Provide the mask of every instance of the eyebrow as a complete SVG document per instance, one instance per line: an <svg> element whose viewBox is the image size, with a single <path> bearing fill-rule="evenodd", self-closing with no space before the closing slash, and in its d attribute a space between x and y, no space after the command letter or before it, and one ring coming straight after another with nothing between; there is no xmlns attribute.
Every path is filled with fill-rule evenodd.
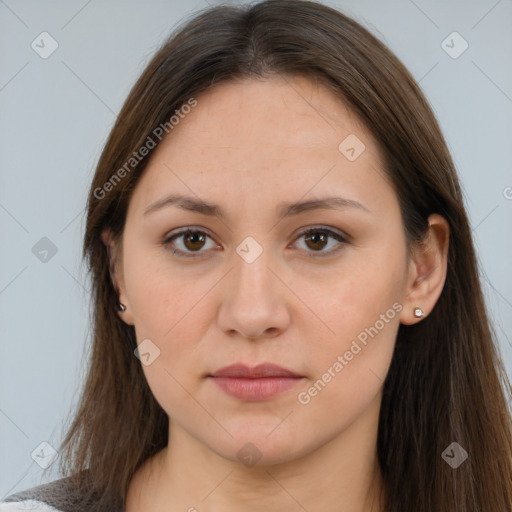
<svg viewBox="0 0 512 512"><path fill-rule="evenodd" d="M339 197L327 197L323 198L300 202L283 202L278 204L276 208L278 217L285 218L300 214L308 211L324 209L337 209L341 210L349 208L354 208L368 213L372 213L364 205L357 201L350 199ZM199 213L208 216L216 216L222 219L226 220L226 215L220 206L189 196L177 194L171 194L149 205L144 211L143 216L161 209L165 207L174 206L182 209Z"/></svg>

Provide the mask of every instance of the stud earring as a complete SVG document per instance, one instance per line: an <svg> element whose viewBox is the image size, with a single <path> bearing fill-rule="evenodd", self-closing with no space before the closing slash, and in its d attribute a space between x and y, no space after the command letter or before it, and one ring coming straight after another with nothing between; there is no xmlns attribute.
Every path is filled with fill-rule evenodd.
<svg viewBox="0 0 512 512"><path fill-rule="evenodd" d="M424 316L424 312L420 306L414 308L414 317L418 318L422 318Z"/></svg>
<svg viewBox="0 0 512 512"><path fill-rule="evenodd" d="M126 311L126 306L123 304L119 302L118 301L117 308L121 313L122 313Z"/></svg>

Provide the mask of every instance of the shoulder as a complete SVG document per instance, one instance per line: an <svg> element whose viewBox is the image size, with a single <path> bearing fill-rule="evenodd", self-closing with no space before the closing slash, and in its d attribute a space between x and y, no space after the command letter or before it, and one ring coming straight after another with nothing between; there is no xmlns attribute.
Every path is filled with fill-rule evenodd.
<svg viewBox="0 0 512 512"><path fill-rule="evenodd" d="M0 512L19 512L23 511L46 512L59 512L58 510L40 501L28 499L14 502L5 502L7 501L0 502Z"/></svg>
<svg viewBox="0 0 512 512"><path fill-rule="evenodd" d="M86 510L84 504L72 483L70 478L63 478L49 483L34 487L18 493L10 495L0 502L0 512L15 512L22 511L49 512L74 512L77 510ZM94 510L93 506L88 510Z"/></svg>

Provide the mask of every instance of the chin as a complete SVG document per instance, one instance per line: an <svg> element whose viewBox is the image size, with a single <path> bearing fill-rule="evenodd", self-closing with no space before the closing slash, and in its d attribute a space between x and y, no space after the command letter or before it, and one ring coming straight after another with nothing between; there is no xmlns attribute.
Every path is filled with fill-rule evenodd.
<svg viewBox="0 0 512 512"><path fill-rule="evenodd" d="M258 422L254 420L242 421L232 424L226 424L227 429L234 437L225 436L222 443L219 443L219 438L209 439L204 439L205 444L213 451L225 459L242 464L247 467L259 466L258 467L287 463L299 458L308 453L308 444L305 438L297 434L297 429L273 419L273 421ZM311 450L315 450L312 445Z"/></svg>

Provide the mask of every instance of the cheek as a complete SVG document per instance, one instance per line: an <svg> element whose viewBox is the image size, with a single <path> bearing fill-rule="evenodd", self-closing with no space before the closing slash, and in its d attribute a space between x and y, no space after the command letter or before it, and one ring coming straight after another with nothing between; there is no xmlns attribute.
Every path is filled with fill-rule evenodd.
<svg viewBox="0 0 512 512"><path fill-rule="evenodd" d="M187 278L187 271L192 273L192 268L182 270L171 264L163 249L157 247L153 249L140 250L136 248L125 257L123 262L125 283L129 304L134 316L134 321L138 339L145 337L157 340L167 337L189 319L195 306L211 285L211 277L196 278L191 274Z"/></svg>
<svg viewBox="0 0 512 512"><path fill-rule="evenodd" d="M170 264L166 254L160 249L139 251L135 248L124 260L125 280L127 294L135 325L136 338L139 343L148 338L155 345L158 356L149 366L142 366L148 382L156 398L166 411L175 409L170 404L190 402L190 397L182 386L186 387L187 391L193 392L195 384L200 382L204 368L204 361L199 356L198 345L212 321L208 314L208 295L222 275L217 271L205 272L200 277L192 265L183 271Z"/></svg>
<svg viewBox="0 0 512 512"><path fill-rule="evenodd" d="M331 279L323 295L317 295L313 306L330 330L323 329L324 335L318 337L319 344L308 344L306 349L308 360L314 362L314 382L304 389L298 403L308 403L319 409L315 412L321 415L326 402L340 404L344 409L347 417L352 417L365 408L379 391L386 377L393 354L402 306L401 301L405 275L405 254L388 244L385 249L365 258L361 257L351 268Z"/></svg>
<svg viewBox="0 0 512 512"><path fill-rule="evenodd" d="M389 243L366 251L354 251L348 256L340 269L326 276L322 271L315 275L304 273L295 282L303 297L307 297L307 304L323 322L325 328L321 326L323 334L325 353L339 352L349 348L351 341L358 338L364 343L368 328L375 333L373 328L376 324L380 337L386 337L388 332L392 343L399 323L397 308L401 310L401 303L406 275L406 267L405 250L396 249ZM391 333L389 327L393 329Z"/></svg>
<svg viewBox="0 0 512 512"><path fill-rule="evenodd" d="M372 320L365 318L365 314L359 314L357 318L347 319L346 323L338 322L340 334L335 343L330 343L321 351L317 349L309 355L314 363L313 377L298 393L296 398L299 406L304 409L302 418L314 418L315 424L322 424L325 431L334 434L347 428L362 415L379 397L392 359L399 322L398 318L401 305L397 302L383 309L383 317L379 315Z"/></svg>

